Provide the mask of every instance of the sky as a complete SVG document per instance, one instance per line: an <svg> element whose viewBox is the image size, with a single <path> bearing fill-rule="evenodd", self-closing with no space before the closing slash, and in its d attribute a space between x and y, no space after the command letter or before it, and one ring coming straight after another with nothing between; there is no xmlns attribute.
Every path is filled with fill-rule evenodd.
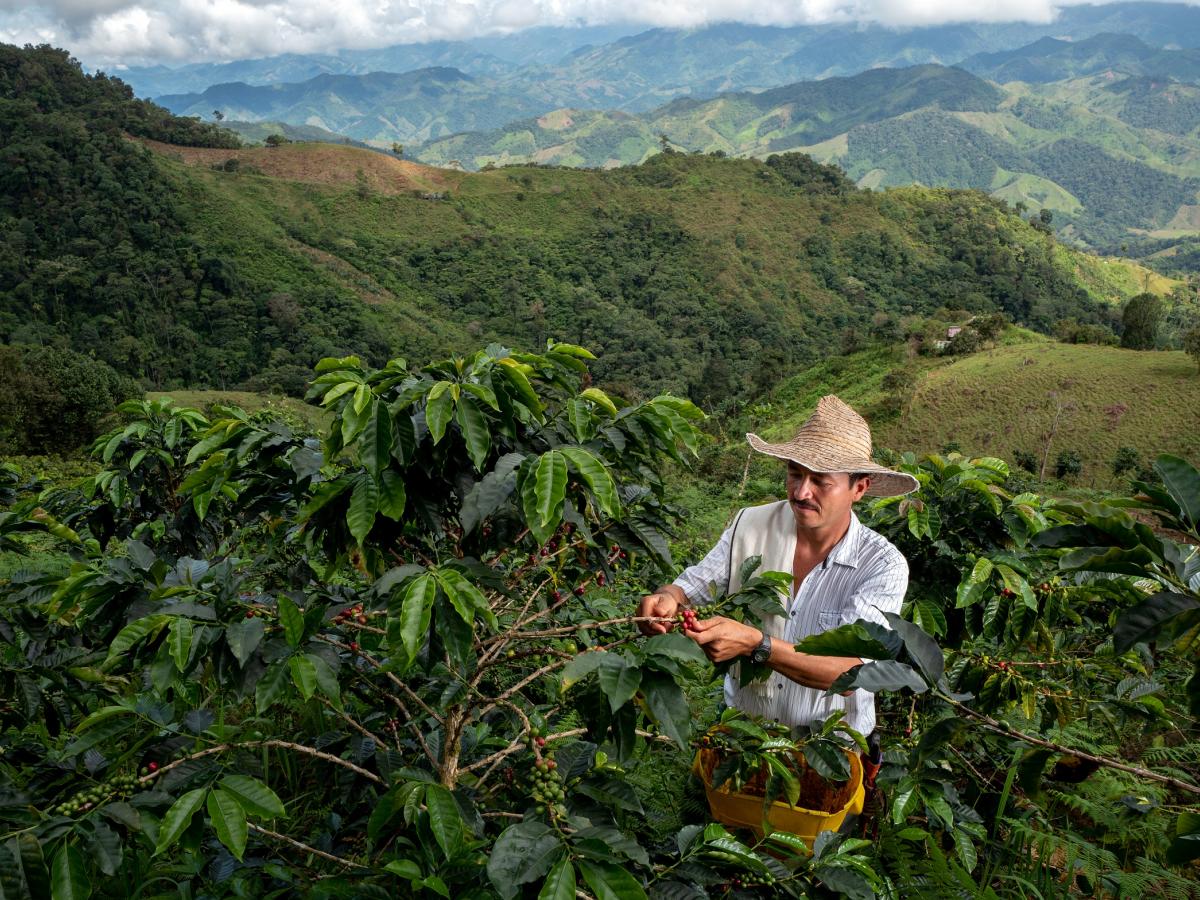
<svg viewBox="0 0 1200 900"><path fill-rule="evenodd" d="M534 26L633 22L666 27L693 27L720 21L737 21L761 25L784 25L861 22L892 26L927 25L967 21L1052 21L1057 8L1073 0L985 0L980 4L955 0L331 0L65 0L0 0L0 43L48 43L68 49L88 67L161 63L169 65L261 57L287 52L308 53L505 33Z"/></svg>

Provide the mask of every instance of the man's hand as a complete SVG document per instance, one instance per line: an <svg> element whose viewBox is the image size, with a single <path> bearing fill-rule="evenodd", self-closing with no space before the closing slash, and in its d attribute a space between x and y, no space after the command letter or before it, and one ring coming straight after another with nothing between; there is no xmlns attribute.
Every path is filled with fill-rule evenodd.
<svg viewBox="0 0 1200 900"><path fill-rule="evenodd" d="M763 638L763 632L752 626L724 617L719 616L704 620L698 620L685 634L697 642L710 661L717 663L748 655L759 646Z"/></svg>
<svg viewBox="0 0 1200 900"><path fill-rule="evenodd" d="M680 610L681 606L680 600L669 591L660 589L660 591L642 598L637 613L638 617L660 617L674 619ZM649 622L644 621L636 623L641 632L648 636L664 634L672 630L673 626L670 622Z"/></svg>

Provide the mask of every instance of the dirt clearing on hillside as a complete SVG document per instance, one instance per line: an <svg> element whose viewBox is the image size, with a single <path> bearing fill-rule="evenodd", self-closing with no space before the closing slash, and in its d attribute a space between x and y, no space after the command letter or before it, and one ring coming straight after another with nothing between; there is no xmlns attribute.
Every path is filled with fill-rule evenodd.
<svg viewBox="0 0 1200 900"><path fill-rule="evenodd" d="M263 147L234 150L177 146L149 140L140 141L155 151L189 165L210 168L235 158L242 166L267 176L308 183L352 187L357 185L359 171L372 191L387 195L444 191L455 187L462 177L457 172L427 166L354 147L320 143L298 143L271 148Z"/></svg>

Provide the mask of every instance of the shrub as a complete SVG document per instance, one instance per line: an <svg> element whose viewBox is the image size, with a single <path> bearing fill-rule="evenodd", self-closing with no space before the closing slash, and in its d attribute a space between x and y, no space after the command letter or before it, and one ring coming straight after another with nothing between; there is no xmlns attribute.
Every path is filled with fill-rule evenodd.
<svg viewBox="0 0 1200 900"><path fill-rule="evenodd" d="M1055 463L1055 477L1062 480L1078 476L1082 470L1082 461L1078 452L1074 450L1065 450L1058 453Z"/></svg>
<svg viewBox="0 0 1200 900"><path fill-rule="evenodd" d="M1182 341L1182 349L1192 357L1200 371L1200 324L1192 326L1183 336Z"/></svg>
<svg viewBox="0 0 1200 900"><path fill-rule="evenodd" d="M978 351L982 344L981 335L971 327L964 327L950 339L944 351L947 355L967 355Z"/></svg>
<svg viewBox="0 0 1200 900"><path fill-rule="evenodd" d="M1032 474L1036 474L1039 469L1039 465L1037 457L1034 453L1018 449L1012 450L1014 462L1022 469Z"/></svg>
<svg viewBox="0 0 1200 900"><path fill-rule="evenodd" d="M1116 346L1119 342L1117 335L1106 325L1092 323L1082 324L1073 318L1061 320L1056 324L1054 330L1055 336L1064 343L1081 344L1091 344L1107 346Z"/></svg>
<svg viewBox="0 0 1200 900"><path fill-rule="evenodd" d="M1123 446L1117 450L1111 465L1113 475L1119 477L1127 473L1139 470L1142 464L1139 452L1135 447Z"/></svg>

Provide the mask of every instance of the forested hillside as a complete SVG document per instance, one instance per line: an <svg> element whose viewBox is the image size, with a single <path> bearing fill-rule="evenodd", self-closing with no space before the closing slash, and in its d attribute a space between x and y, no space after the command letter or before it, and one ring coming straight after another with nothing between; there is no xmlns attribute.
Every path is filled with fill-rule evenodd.
<svg viewBox="0 0 1200 900"><path fill-rule="evenodd" d="M352 148L313 144L258 150L147 150L121 133L227 142L223 133L160 113L144 128L116 82L84 76L61 52L44 50L5 53L3 244L0 343L61 345L92 354L153 387L263 387L299 392L317 358L355 352L377 362L398 354L418 358L492 339L530 346L558 336L605 351L596 375L631 395L665 387L707 403L760 390L786 368L895 330L901 318L952 306L978 311L1003 310L1014 319L1045 330L1062 317L1091 321L1114 317L1103 304L1138 290L1086 278L1090 258L1066 254L1049 238L981 194L919 189L874 193L857 190L836 171L793 154L764 162L666 153L635 167L606 172L528 168L465 174L429 169ZM21 84L40 79L55 88L41 106Z"/></svg>

